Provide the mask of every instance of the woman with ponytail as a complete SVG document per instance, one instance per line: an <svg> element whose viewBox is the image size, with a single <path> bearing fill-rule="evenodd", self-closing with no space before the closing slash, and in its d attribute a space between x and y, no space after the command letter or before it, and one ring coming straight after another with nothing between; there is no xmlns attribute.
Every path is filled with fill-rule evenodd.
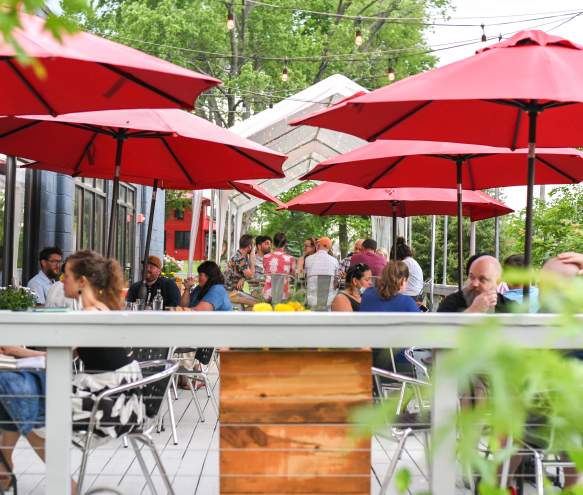
<svg viewBox="0 0 583 495"><path fill-rule="evenodd" d="M409 276L407 284L402 294L416 298L422 294L424 286L423 272L418 262L413 257L412 249L405 243L404 237L398 237L396 245L396 258L395 256L395 248L391 248L390 259L402 261L407 265L409 272Z"/></svg>
<svg viewBox="0 0 583 495"><path fill-rule="evenodd" d="M17 483L13 473L12 452L20 436L25 436L38 455L44 460L44 440L42 432L44 427L46 383L44 370L0 372L0 429L2 433L0 440L0 494ZM121 309L123 304L122 294L123 278L119 263L91 251L80 251L67 258L63 283L65 296L78 299L83 311L108 311ZM139 365L133 358L131 349L119 348L76 348L76 354L83 361L85 372L75 374L73 382L73 420L86 421L92 407L92 397L106 389L137 380L142 377ZM112 402L101 401L102 418L95 430L97 436L116 436L127 429L132 421L144 414L145 410L140 396L128 394L124 405L116 404L115 414ZM45 354L20 347L0 347L0 352L18 357L38 356ZM72 480L72 493L76 492L75 484ZM81 395L83 399L76 399L74 395ZM125 418L125 424L121 424L121 417Z"/></svg>
<svg viewBox="0 0 583 495"><path fill-rule="evenodd" d="M359 311L364 312L418 312L420 311L413 299L403 294L406 287L409 276L409 271L407 265L402 261L390 261L384 268L376 286L368 289L363 294Z"/></svg>

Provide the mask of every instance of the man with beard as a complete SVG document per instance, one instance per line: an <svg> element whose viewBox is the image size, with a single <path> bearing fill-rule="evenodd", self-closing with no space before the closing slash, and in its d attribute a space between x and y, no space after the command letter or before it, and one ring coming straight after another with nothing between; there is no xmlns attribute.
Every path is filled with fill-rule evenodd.
<svg viewBox="0 0 583 495"><path fill-rule="evenodd" d="M438 312L462 312L485 313L493 312L500 313L510 312L512 302L497 292L497 287L500 282L502 271L502 267L496 258L488 255L484 255L474 260L469 269L468 279L462 289L455 292L446 297L441 303L438 308Z"/></svg>
<svg viewBox="0 0 583 495"><path fill-rule="evenodd" d="M145 296L144 304L147 306L152 306L153 300L159 290L163 300L163 309L171 307L177 307L180 302L180 292L174 280L161 275L163 265L160 259L156 256L150 255L148 259L146 267L145 280L145 292L142 288L143 281L135 282L129 289L126 298L127 302L133 302Z"/></svg>
<svg viewBox="0 0 583 495"><path fill-rule="evenodd" d="M63 256L62 250L57 247L46 247L39 253L40 270L37 275L30 279L27 285L28 288L35 292L38 306L44 306L46 302L46 297L49 290L59 277L61 272L61 267Z"/></svg>

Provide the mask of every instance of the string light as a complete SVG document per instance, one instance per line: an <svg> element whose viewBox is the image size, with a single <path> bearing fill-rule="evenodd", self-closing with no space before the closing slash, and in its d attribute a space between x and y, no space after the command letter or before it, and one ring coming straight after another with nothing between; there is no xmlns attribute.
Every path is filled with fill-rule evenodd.
<svg viewBox="0 0 583 495"><path fill-rule="evenodd" d="M361 29L362 20L359 16L356 21L355 43L355 44L358 48L362 45L363 41L363 37Z"/></svg>
<svg viewBox="0 0 583 495"><path fill-rule="evenodd" d="M284 66L281 77L282 82L287 82L289 78L289 74L287 64L288 66L288 61L287 56L284 63Z"/></svg>
<svg viewBox="0 0 583 495"><path fill-rule="evenodd" d="M483 43L487 42L487 38L485 32L485 25L483 24L481 24L482 32L481 40Z"/></svg>
<svg viewBox="0 0 583 495"><path fill-rule="evenodd" d="M389 65L387 73L388 80L391 82L392 82L395 80L396 76L394 69L391 65L390 61L389 60Z"/></svg>
<svg viewBox="0 0 583 495"><path fill-rule="evenodd" d="M227 18L226 26L228 31L232 31L234 29L235 25L234 17L232 13L230 12L229 11Z"/></svg>

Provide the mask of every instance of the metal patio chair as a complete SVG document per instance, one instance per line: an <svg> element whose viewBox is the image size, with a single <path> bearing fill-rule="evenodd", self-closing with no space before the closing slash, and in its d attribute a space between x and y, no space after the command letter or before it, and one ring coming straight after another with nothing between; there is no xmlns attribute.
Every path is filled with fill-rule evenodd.
<svg viewBox="0 0 583 495"><path fill-rule="evenodd" d="M78 480L78 493L82 494L86 474L87 462L91 451L95 448L94 442L100 402L104 400L132 390L141 389L146 412L143 423L133 425L132 429L125 435L133 449L147 484L152 495L158 494L141 452L140 445L149 448L164 483L167 493L173 495L174 491L150 434L155 427L161 404L166 394L171 378L178 368L178 363L164 359L148 361L140 361L140 367L145 375L142 379L104 391L95 399L86 430L80 435L76 432L74 444L83 451ZM93 487L92 491L98 489Z"/></svg>
<svg viewBox="0 0 583 495"><path fill-rule="evenodd" d="M332 284L334 280L334 277L330 275L310 275L306 277L307 279L307 300L314 299L309 296L315 296L315 304L311 305L310 309L314 311L330 311L331 301L329 296L332 288ZM309 280L314 278L316 279L316 284L315 288L310 288Z"/></svg>

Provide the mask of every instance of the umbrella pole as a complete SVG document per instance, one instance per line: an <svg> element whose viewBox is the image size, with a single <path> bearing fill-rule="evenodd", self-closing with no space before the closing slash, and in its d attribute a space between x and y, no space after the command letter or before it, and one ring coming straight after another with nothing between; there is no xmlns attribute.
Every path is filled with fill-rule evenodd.
<svg viewBox="0 0 583 495"><path fill-rule="evenodd" d="M147 231L143 260L142 265L142 281L146 282L145 281L147 261L149 256L153 226L156 205L158 188L158 184L159 180L155 178L153 185L151 201Z"/></svg>
<svg viewBox="0 0 583 495"><path fill-rule="evenodd" d="M443 267L442 284L447 286L447 273L448 251L448 225L449 217L445 215L444 219L444 223L443 252Z"/></svg>
<svg viewBox="0 0 583 495"><path fill-rule="evenodd" d="M536 132L538 109L537 107L531 107L528 112L529 120L528 155L528 173L527 196L525 227L525 235L524 264L525 268L529 268L531 264L532 241L533 219L533 205L534 193L535 171L536 143ZM523 288L523 296L525 301L528 299L530 283L526 283Z"/></svg>
<svg viewBox="0 0 583 495"><path fill-rule="evenodd" d="M457 211L458 223L457 227L458 257L458 289L461 290L463 283L463 214L462 207L463 203L462 190L462 167L463 161L459 159L456 160L457 176Z"/></svg>
<svg viewBox="0 0 583 495"><path fill-rule="evenodd" d="M119 134L115 137L117 142L116 147L115 170L114 174L112 195L111 200L111 205L109 229L108 235L107 254L107 258L113 258L115 249L117 229L118 212L119 183L123 145L125 138L125 130L120 130Z"/></svg>
<svg viewBox="0 0 583 495"><path fill-rule="evenodd" d="M430 283L429 292L430 308L433 309L434 297L435 269L436 240L436 217L434 214L431 221L431 251L430 256L431 260L430 269Z"/></svg>
<svg viewBox="0 0 583 495"><path fill-rule="evenodd" d="M393 256L394 260L397 260L397 206L394 202L392 205L392 234L393 252Z"/></svg>

